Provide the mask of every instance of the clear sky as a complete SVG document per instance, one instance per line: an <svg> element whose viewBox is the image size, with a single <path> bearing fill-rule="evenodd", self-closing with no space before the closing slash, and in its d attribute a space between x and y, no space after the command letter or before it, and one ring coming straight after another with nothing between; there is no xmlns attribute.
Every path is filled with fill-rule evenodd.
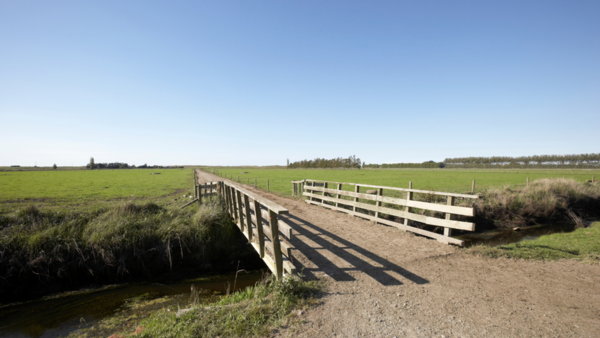
<svg viewBox="0 0 600 338"><path fill-rule="evenodd" d="M440 161L446 157L589 153L600 153L600 1L129 1L0 1L0 165L84 165L92 155L97 162L126 162L130 164L285 165L286 160L356 156L369 163Z"/></svg>

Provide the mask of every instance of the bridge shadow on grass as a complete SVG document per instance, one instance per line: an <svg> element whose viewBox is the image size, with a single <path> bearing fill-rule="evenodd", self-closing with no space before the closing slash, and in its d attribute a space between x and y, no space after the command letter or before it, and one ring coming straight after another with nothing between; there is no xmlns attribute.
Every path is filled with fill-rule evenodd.
<svg viewBox="0 0 600 338"><path fill-rule="evenodd" d="M294 247L310 260L312 264L306 265L295 259L294 265L305 275L310 278L316 277L324 272L336 281L355 281L354 277L347 272L352 271L361 271L374 279L381 284L387 286L404 284L399 280L403 278L417 284L427 284L429 281L395 264L384 258L305 220L290 214L279 216L291 226L296 234L305 237L301 239L297 237L293 240Z"/></svg>

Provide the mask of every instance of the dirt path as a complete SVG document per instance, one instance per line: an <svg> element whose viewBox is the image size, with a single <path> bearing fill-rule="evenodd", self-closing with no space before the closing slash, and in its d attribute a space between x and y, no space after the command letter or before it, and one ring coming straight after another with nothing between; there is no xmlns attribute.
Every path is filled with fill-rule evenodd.
<svg viewBox="0 0 600 338"><path fill-rule="evenodd" d="M283 217L294 227L294 264L307 275L326 279L326 293L323 298L323 304L301 315L305 322L294 330L282 329L276 336L318 337L600 337L600 265L590 265L573 261L547 262L481 258L463 253L461 249L388 227L292 199L282 197L243 185L247 189L255 192L289 209L290 214ZM200 177L207 181L224 180L211 174L200 172Z"/></svg>

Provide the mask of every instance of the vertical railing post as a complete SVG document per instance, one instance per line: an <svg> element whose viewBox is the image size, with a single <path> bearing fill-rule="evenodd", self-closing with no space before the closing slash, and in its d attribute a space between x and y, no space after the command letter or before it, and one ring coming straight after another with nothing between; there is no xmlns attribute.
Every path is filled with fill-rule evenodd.
<svg viewBox="0 0 600 338"><path fill-rule="evenodd" d="M256 190L257 186L257 180L255 177L254 187Z"/></svg>
<svg viewBox="0 0 600 338"><path fill-rule="evenodd" d="M239 225L242 232L244 231L244 223L243 208L241 196L241 192L236 189L235 192L236 192L236 196L238 208Z"/></svg>
<svg viewBox="0 0 600 338"><path fill-rule="evenodd" d="M471 193L474 193L475 185L475 180L473 180L472 183L472 188Z"/></svg>
<svg viewBox="0 0 600 338"><path fill-rule="evenodd" d="M355 193L359 193L360 189L359 185L357 183L355 186ZM358 196L354 198L354 202L357 203L358 203L359 199ZM353 211L356 212L356 205L353 206Z"/></svg>
<svg viewBox="0 0 600 338"><path fill-rule="evenodd" d="M410 190L408 193L407 191L407 204L408 202L408 201L412 200L413 196L413 194ZM405 218L404 221L404 225L407 226L408 226L409 222L408 218ZM405 212L408 213L410 212L410 207L409 209L408 204L405 209ZM409 189L412 189L412 182L413 181L409 182Z"/></svg>
<svg viewBox="0 0 600 338"><path fill-rule="evenodd" d="M377 196L382 196L383 193L383 189L382 188L378 188L377 191ZM377 202L376 200L376 206L378 207L382 206L382 202L380 200L379 202L379 197ZM379 208L376 209L378 209L375 213L375 218L378 218L379 216Z"/></svg>
<svg viewBox="0 0 600 338"><path fill-rule="evenodd" d="M252 222L250 205L249 201L249 197L245 194L244 195L244 202L246 217L246 222L248 238L249 242L253 241L252 240Z"/></svg>
<svg viewBox="0 0 600 338"><path fill-rule="evenodd" d="M447 227L445 227L444 230L444 237L446 238L450 237L452 233L452 229ZM452 206L454 201L454 197L452 196L448 196L447 199L447 204L448 206ZM445 218L447 220L451 220L452 213L446 213Z"/></svg>
<svg viewBox="0 0 600 338"><path fill-rule="evenodd" d="M256 221L257 230L258 242L260 251L259 253L261 258L263 258L265 253L264 252L265 245L264 242L264 236L262 220L262 215L261 206L259 202L255 200L254 201L254 206Z"/></svg>
<svg viewBox="0 0 600 338"><path fill-rule="evenodd" d="M231 209L231 215L235 222L237 219L237 212L235 200L235 189L231 186L229 186L230 197Z"/></svg>
<svg viewBox="0 0 600 338"><path fill-rule="evenodd" d="M197 187L197 191L198 197L197 196L198 202L198 206L200 206L202 202L202 185L198 185Z"/></svg>
<svg viewBox="0 0 600 338"><path fill-rule="evenodd" d="M267 181L267 191L270 191L270 185L269 187L270 182L269 184L269 178Z"/></svg>
<svg viewBox="0 0 600 338"><path fill-rule="evenodd" d="M279 234L277 214L269 209L269 222L271 230L272 236L273 252L275 261L275 265L277 277L277 279L281 279L283 275L283 267L282 256L279 238Z"/></svg>
<svg viewBox="0 0 600 338"><path fill-rule="evenodd" d="M337 185L337 190L342 190L342 185L343 184L339 183ZM337 194L336 197L337 199L341 199L341 195L339 194ZM339 203L337 201L335 204L336 207L339 207Z"/></svg>
<svg viewBox="0 0 600 338"><path fill-rule="evenodd" d="M327 189L328 187L328 182L324 182L323 185L323 189ZM327 195L325 191L323 191L323 196L326 197ZM322 200L322 203L325 204L325 200Z"/></svg>

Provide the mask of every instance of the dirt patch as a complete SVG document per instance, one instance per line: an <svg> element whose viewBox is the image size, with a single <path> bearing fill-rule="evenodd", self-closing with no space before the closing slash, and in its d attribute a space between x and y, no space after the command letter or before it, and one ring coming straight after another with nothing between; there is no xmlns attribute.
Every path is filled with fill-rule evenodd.
<svg viewBox="0 0 600 338"><path fill-rule="evenodd" d="M548 262L485 258L464 254L461 249L371 222L243 185L245 189L253 191L289 209L290 214L283 217L294 229L294 264L308 277L325 278L327 287L322 305L303 314L304 324L295 328L285 328L277 332L277 336L312 337L415 337L600 337L600 265L591 265L569 260ZM199 171L200 180L213 181L224 179Z"/></svg>

